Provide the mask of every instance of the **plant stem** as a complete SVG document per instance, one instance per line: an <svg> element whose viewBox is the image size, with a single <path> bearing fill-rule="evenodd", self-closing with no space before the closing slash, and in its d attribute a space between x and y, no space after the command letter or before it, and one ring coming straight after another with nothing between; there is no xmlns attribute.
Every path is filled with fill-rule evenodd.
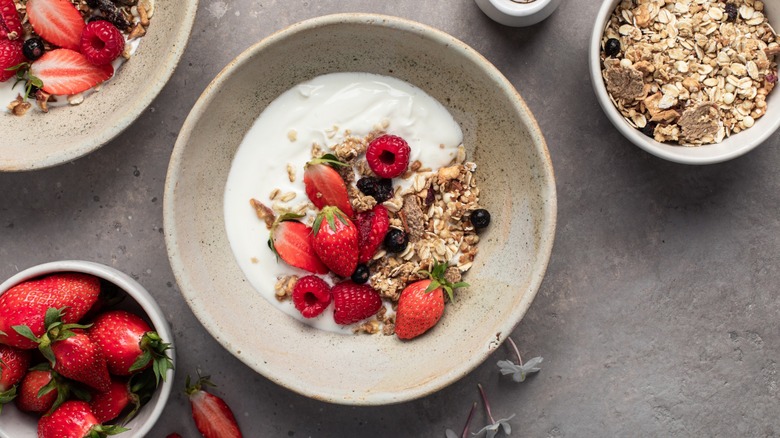
<svg viewBox="0 0 780 438"><path fill-rule="evenodd" d="M495 421L493 417L487 397L481 384L478 383L478 388L480 392L486 411L491 422L491 423L495 423Z"/></svg>
<svg viewBox="0 0 780 438"><path fill-rule="evenodd" d="M521 366L523 366L523 362L517 346L511 337L507 337L507 339L510 343L514 350L518 359L520 367Z"/></svg>
<svg viewBox="0 0 780 438"><path fill-rule="evenodd" d="M472 420L477 404L478 403L474 402L471 408L466 421L462 434L461 433L461 438L467 438L470 427L470 424Z"/></svg>

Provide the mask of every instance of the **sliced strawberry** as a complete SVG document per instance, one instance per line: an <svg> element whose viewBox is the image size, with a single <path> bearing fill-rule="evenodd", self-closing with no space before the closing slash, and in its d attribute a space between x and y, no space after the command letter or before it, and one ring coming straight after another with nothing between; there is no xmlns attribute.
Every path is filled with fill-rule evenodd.
<svg viewBox="0 0 780 438"><path fill-rule="evenodd" d="M0 38L0 82L6 81L16 75L16 71L7 69L16 66L25 61L22 50L22 42L18 40L13 41L6 39Z"/></svg>
<svg viewBox="0 0 780 438"><path fill-rule="evenodd" d="M44 84L42 88L46 93L61 95L71 95L85 91L103 82L111 77L114 71L111 64L100 66L93 65L81 54L75 51L67 49L57 49L46 53L31 65L30 70L31 74L41 80Z"/></svg>
<svg viewBox="0 0 780 438"><path fill-rule="evenodd" d="M321 209L328 205L337 207L349 217L353 217L354 213L349 199L345 182L341 176L331 165L343 166L345 165L332 156L327 155L323 157L313 160L307 164L304 173L304 182L306 192L309 198L316 207Z"/></svg>
<svg viewBox="0 0 780 438"><path fill-rule="evenodd" d="M0 0L0 39L11 39L12 34L16 35L15 39L22 37L22 26L20 18L13 0Z"/></svg>
<svg viewBox="0 0 780 438"><path fill-rule="evenodd" d="M205 438L241 438L242 434L238 426L234 415L229 407L224 400L201 389L207 386L215 386L209 380L209 376L200 377L194 385L190 385L190 377L187 376L185 384L187 393L190 401L194 421L198 429Z"/></svg>
<svg viewBox="0 0 780 438"><path fill-rule="evenodd" d="M365 263L372 259L377 250L382 243L389 228L389 218L387 210L383 205L377 205L370 211L358 213L356 217L355 224L358 230L359 263Z"/></svg>
<svg viewBox="0 0 780 438"><path fill-rule="evenodd" d="M63 48L75 50L79 50L82 32L85 26L85 22L80 13L70 1L66 0L28 0L26 7L29 20L38 35L50 43Z"/></svg>
<svg viewBox="0 0 780 438"><path fill-rule="evenodd" d="M304 224L300 222L292 220L286 220L282 217L280 222L277 222L273 227L269 245L276 254L289 265L314 273L321 274L325 274L329 272L328 268L319 258L315 252L312 239L312 229Z"/></svg>

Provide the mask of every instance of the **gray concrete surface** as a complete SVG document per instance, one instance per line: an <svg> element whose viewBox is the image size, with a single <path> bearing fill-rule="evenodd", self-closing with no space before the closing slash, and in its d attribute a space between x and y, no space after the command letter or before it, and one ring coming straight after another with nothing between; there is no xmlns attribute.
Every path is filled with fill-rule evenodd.
<svg viewBox="0 0 780 438"><path fill-rule="evenodd" d="M175 329L179 361L176 388L199 366L220 385L215 391L231 404L246 437L442 437L447 427L460 430L472 402L478 400L476 383L484 383L497 416L518 415L511 421L514 437L674 436L776 437L780 435L779 369L780 331L780 218L777 211L780 204L780 136L776 135L746 156L727 163L699 168L663 162L631 145L610 124L594 99L586 67L586 44L599 2L566 0L550 19L529 29L509 29L489 21L470 0L406 0L387 2L374 0L202 1L190 43L172 80L139 120L118 138L87 157L53 169L0 176L0 277L6 278L21 269L50 260L70 258L100 261L132 274L156 297ZM421 21L455 35L485 55L515 84L535 114L547 138L557 178L559 198L559 223L554 251L545 281L527 316L512 334L525 356L544 355L543 371L518 385L499 377L494 361L510 355L503 347L462 381L421 400L388 407L358 408L325 404L291 393L247 368L218 345L199 325L180 295L167 261L162 232L162 196L168 158L180 127L199 94L222 67L249 45L289 24L318 15L351 11L386 13ZM185 395L176 393L150 437L162 437L176 430L186 437L197 437ZM475 416L475 427L486 421L481 407Z"/></svg>

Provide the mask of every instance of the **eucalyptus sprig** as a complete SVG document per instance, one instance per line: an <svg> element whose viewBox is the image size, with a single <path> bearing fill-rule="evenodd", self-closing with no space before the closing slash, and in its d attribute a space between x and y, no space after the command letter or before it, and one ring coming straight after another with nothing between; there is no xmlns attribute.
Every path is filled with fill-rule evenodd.
<svg viewBox="0 0 780 438"><path fill-rule="evenodd" d="M542 369L538 366L543 362L543 357L535 357L524 363L520 354L517 346L511 337L507 337L507 339L511 345L516 355L518 362L516 363L509 360L501 360L497 362L501 375L512 375L512 380L519 383L525 381L528 374L535 373Z"/></svg>

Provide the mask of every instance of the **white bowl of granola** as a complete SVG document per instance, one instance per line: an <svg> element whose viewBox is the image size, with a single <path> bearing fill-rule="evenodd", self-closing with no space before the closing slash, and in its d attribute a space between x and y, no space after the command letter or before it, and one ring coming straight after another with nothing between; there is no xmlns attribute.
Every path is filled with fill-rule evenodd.
<svg viewBox="0 0 780 438"><path fill-rule="evenodd" d="M611 122L634 144L659 157L683 164L707 164L721 162L743 155L769 138L780 125L780 96L773 89L777 81L776 53L780 52L777 36L769 23L780 23L780 0L723 2L718 0L666 2L651 0L632 2L606 0L599 11L590 43L589 54L590 74L598 100Z"/></svg>
<svg viewBox="0 0 780 438"><path fill-rule="evenodd" d="M511 332L530 305L544 275L554 239L556 201L554 178L544 139L532 115L510 83L489 62L465 44L437 30L399 18L366 14L343 14L317 18L294 25L253 46L228 65L204 92L185 122L173 152L166 182L164 213L167 247L172 267L186 301L203 325L229 352L266 377L298 393L328 402L357 405L380 405L416 399L458 380L483 361ZM312 205L320 196L330 203L331 190L308 192L307 171L312 180L327 181L326 171L306 162L328 150L353 168L340 174L350 191L346 217L312 226L320 232L369 211L375 212L380 194L362 196L363 186L344 174L355 171L361 180L374 172L394 185L384 205L395 235L409 234L401 249L387 242L369 252L370 278L360 293L383 306L366 318L340 312L336 288L352 284L335 274L344 267L325 257L348 260L357 246L323 254L315 242L316 258L307 253L310 231L290 246L277 234L282 226L289 237L310 224L314 212L334 209ZM401 305L394 301L434 263L422 264L435 254L452 261L471 287L458 289L438 323L422 335L401 331ZM407 171L396 177L374 168L368 158L375 139L398 145L387 134L404 136L411 149ZM288 294L291 281L295 290L312 272L333 286L333 302L309 319ZM286 211L307 215L294 226L288 220L272 230L278 261L266 244L274 220ZM491 212L490 225L476 234L475 210L480 207ZM398 277L387 264L398 262L414 271ZM452 202L449 221L435 212ZM301 259L287 259L287 250L293 247ZM443 233L439 219L454 227ZM354 263L343 275L357 275ZM441 169L426 168L438 159ZM376 276L396 286L382 286ZM446 234L458 236L454 243Z"/></svg>
<svg viewBox="0 0 780 438"><path fill-rule="evenodd" d="M182 55L190 34L198 4L197 0L173 2L146 0L119 2L97 0L79 2L29 3L17 1L18 22L12 17L14 30L3 44L30 67L18 69L27 82L42 89L37 92L12 78L0 83L0 131L4 134L0 147L0 171L24 171L50 167L76 159L95 150L111 140L131 124L156 97L170 78ZM105 28L112 28L121 34L122 44L108 44L98 40L96 28L104 31L99 38L109 38ZM113 51L108 59L95 55L86 46ZM51 25L52 17L65 17L55 26ZM1 64L14 63L13 58L0 60ZM56 12L45 9L56 6ZM42 82L34 80L36 73Z"/></svg>

